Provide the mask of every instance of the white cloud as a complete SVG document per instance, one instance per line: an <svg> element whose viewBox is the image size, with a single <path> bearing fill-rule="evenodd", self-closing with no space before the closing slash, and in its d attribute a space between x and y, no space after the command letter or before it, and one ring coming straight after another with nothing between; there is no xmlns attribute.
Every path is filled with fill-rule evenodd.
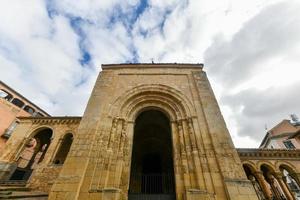
<svg viewBox="0 0 300 200"><path fill-rule="evenodd" d="M293 99L299 99L289 88L297 84L299 72L298 68L300 47L299 41L299 3L295 0L255 0L251 1L229 0L224 1L214 0L193 0L189 1L171 0L166 1L152 0L147 1L148 6L140 13L135 13L141 2L137 0L124 1L118 0L56 0L52 1L32 0L12 0L8 2L1 2L0 11L0 78L53 115L78 115L82 114L99 70L102 63L117 63L129 61L150 62L153 58L154 62L200 62L205 61L206 69L221 105L226 120L236 144L254 146L263 132L262 123L274 124L292 111L294 105L287 99L264 106L269 101L276 101L277 96L283 93ZM271 86L276 89L268 97L267 92ZM81 63L85 53L87 57L84 64ZM258 97L263 96L266 101L261 101ZM263 103L256 105L256 100Z"/></svg>

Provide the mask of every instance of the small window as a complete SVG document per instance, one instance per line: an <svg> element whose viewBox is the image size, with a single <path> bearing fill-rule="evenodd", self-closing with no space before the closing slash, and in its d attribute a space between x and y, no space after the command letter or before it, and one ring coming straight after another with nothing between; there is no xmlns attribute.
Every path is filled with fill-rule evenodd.
<svg viewBox="0 0 300 200"><path fill-rule="evenodd" d="M24 102L23 102L19 99L18 98L14 98L12 101L13 104L21 108L24 106Z"/></svg>
<svg viewBox="0 0 300 200"><path fill-rule="evenodd" d="M12 123L8 129L6 129L5 133L2 135L3 137L8 138L10 137L12 133L15 129L19 123L20 122L16 121Z"/></svg>
<svg viewBox="0 0 300 200"><path fill-rule="evenodd" d="M31 114L33 114L35 111L33 108L27 105L24 107L24 109L25 111Z"/></svg>
<svg viewBox="0 0 300 200"><path fill-rule="evenodd" d="M44 115L39 112L38 112L34 115L37 117L44 117Z"/></svg>
<svg viewBox="0 0 300 200"><path fill-rule="evenodd" d="M3 90L0 90L0 98L2 98L9 101L10 100L12 99L12 95L7 92Z"/></svg>
<svg viewBox="0 0 300 200"><path fill-rule="evenodd" d="M283 141L283 143L287 149L295 149L295 147L291 141L289 140L285 140L287 141Z"/></svg>

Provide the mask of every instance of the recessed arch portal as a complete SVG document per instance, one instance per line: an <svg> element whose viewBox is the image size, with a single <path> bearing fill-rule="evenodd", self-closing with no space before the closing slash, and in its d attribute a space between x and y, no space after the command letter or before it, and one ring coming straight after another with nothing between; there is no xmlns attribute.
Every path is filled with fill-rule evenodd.
<svg viewBox="0 0 300 200"><path fill-rule="evenodd" d="M110 108L109 115L112 116L119 116L126 119L130 121L135 121L137 111L149 107L161 107L169 114L170 120L174 120L181 119L187 117L191 117L196 116L193 104L186 95L185 95L180 91L174 88L165 85L157 84L144 84L133 88L127 91L116 99L112 104Z"/></svg>
<svg viewBox="0 0 300 200"><path fill-rule="evenodd" d="M173 155L170 122L169 118L163 112L158 109L151 108L140 112L135 120L134 133L132 156L129 191L129 199L134 199L138 196L148 196L149 198L153 197L157 198L156 195L172 197L170 198L175 200L175 189Z"/></svg>
<svg viewBox="0 0 300 200"><path fill-rule="evenodd" d="M15 171L10 178L12 180L28 180L32 172L36 167L37 164L42 162L49 147L53 133L52 129L44 127L42 127L32 133L30 139L25 145L17 161L17 167Z"/></svg>

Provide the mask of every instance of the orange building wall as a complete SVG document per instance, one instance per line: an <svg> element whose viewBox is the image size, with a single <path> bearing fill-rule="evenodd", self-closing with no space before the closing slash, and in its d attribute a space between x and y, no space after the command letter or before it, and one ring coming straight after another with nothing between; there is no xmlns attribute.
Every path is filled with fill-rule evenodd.
<svg viewBox="0 0 300 200"><path fill-rule="evenodd" d="M5 147L5 144L7 140L6 138L2 137L1 137L5 132L8 127L15 121L16 117L21 117L21 116L25 117L27 116L31 116L30 114L20 108L16 106L4 99L0 98L0 154Z"/></svg>
<svg viewBox="0 0 300 200"><path fill-rule="evenodd" d="M50 116L50 115L31 102L23 96L13 89L11 88L0 80L0 90L4 91L9 94L13 96L12 97L11 101L15 97L24 103L23 108L21 108L15 105L8 100L3 98L0 98L0 155L2 154L4 147L5 149L5 144L7 140L8 139L2 136L6 131L12 124L14 122L17 120L17 117L28 117L33 115L22 109L26 106L30 107L40 114L44 116Z"/></svg>

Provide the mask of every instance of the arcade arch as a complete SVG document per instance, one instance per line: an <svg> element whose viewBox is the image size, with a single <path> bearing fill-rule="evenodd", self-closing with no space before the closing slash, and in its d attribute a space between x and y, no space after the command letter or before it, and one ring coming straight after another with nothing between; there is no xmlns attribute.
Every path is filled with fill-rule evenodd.
<svg viewBox="0 0 300 200"><path fill-rule="evenodd" d="M12 180L27 180L30 176L33 170L34 169L35 169L37 164L42 162L44 158L50 144L53 133L52 129L43 127L39 129L33 133L31 137L25 145L19 156L17 160L17 168L10 178Z"/></svg>

